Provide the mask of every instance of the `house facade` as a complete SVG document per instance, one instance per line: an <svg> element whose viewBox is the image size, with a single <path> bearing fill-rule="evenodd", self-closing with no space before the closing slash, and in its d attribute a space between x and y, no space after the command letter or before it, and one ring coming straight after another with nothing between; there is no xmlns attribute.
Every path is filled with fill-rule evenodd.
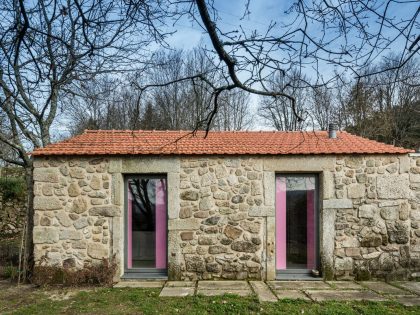
<svg viewBox="0 0 420 315"><path fill-rule="evenodd" d="M420 156L408 150L382 144L340 131L334 140L325 132L212 132L208 135L184 132L132 131L88 131L82 135L34 151L35 224L33 238L36 265L78 268L115 256L119 267L117 278L166 278L174 280L213 279L296 279L319 276L326 279L413 278L420 272Z"/></svg>

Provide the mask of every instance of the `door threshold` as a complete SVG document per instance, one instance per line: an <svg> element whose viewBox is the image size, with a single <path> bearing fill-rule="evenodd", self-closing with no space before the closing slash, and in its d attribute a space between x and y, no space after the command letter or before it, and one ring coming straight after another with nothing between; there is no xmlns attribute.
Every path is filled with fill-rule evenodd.
<svg viewBox="0 0 420 315"><path fill-rule="evenodd" d="M321 276L313 276L312 274L308 273L297 273L287 272L283 273L276 273L276 280L290 280L313 281L323 281L323 277Z"/></svg>
<svg viewBox="0 0 420 315"><path fill-rule="evenodd" d="M121 280L125 280L123 281L130 280L140 280L138 279L147 280L168 280L168 278L167 274L158 274L140 273L125 273L122 277L121 275Z"/></svg>

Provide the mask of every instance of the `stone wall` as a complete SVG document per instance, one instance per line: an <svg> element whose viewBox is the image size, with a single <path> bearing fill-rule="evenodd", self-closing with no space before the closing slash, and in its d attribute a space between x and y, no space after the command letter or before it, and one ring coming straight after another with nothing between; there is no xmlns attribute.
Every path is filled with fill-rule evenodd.
<svg viewBox="0 0 420 315"><path fill-rule="evenodd" d="M197 160L185 159L181 160L180 189L181 206L179 214L179 219L191 221L196 230L180 231L180 249L183 255L182 269L182 279L211 279L215 278L232 279L261 279L263 268L265 222L260 212L264 205L263 161L259 159L217 158L206 158ZM271 207L269 211L273 212L275 208Z"/></svg>
<svg viewBox="0 0 420 315"><path fill-rule="evenodd" d="M367 279L371 277L391 279L396 278L412 278L414 272L420 270L420 157L409 158L405 156L396 157L388 156L379 157L372 156L368 157L355 157L337 158L334 177L336 199L350 199L351 203L336 210L334 267L336 278L348 278Z"/></svg>
<svg viewBox="0 0 420 315"><path fill-rule="evenodd" d="M25 219L26 205L26 201L24 197L20 198L7 199L3 197L3 195L0 191L0 237L9 237L14 236L21 233L24 225Z"/></svg>
<svg viewBox="0 0 420 315"><path fill-rule="evenodd" d="M320 179L320 254L325 278L383 277L390 275L406 278L419 269L420 253L419 227L420 219L420 167L419 157L370 155L372 156L307 156L251 157L247 156L205 157L104 157L35 158L35 206L36 210L34 235L36 264L41 265L72 266L79 268L115 254L120 267L118 276L123 275L124 249L124 174L166 174L168 183L168 277L173 280L200 279L275 279L275 174L285 172L319 173Z"/></svg>
<svg viewBox="0 0 420 315"><path fill-rule="evenodd" d="M83 158L65 159L51 158L53 159L35 159L34 164L34 191L35 195L34 204L35 211L33 239L35 246L35 261L37 265L63 266L81 268L86 264L98 262L102 257L110 257L111 253L110 246L110 222L114 215L120 215L120 209L111 204L111 178L108 173L108 160L103 158L87 159Z"/></svg>

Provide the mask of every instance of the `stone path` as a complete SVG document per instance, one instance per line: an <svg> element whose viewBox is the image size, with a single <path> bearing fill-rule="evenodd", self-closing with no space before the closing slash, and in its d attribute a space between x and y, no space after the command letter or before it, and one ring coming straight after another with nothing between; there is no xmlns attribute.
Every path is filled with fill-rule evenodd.
<svg viewBox="0 0 420 315"><path fill-rule="evenodd" d="M343 281L266 281L162 281L124 281L113 286L119 288L127 287L134 288L161 288L160 297L180 297L196 295L211 296L217 296L225 294L232 294L240 296L249 296L255 294L260 302L274 302L280 299L299 299L318 302L333 300L341 301L346 300L356 300L379 301L393 300L408 306L420 306L420 282L394 282L389 284L384 282L374 281L363 282Z"/></svg>

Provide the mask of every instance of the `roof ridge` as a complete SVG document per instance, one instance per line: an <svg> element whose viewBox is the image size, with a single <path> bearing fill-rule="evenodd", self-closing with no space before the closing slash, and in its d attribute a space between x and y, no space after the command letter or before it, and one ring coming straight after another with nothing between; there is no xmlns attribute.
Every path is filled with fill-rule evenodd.
<svg viewBox="0 0 420 315"><path fill-rule="evenodd" d="M181 130L183 129L171 130L166 129L164 130L158 130L134 129L136 130L130 129L85 129L82 134L91 133L130 133L134 132L155 133L176 133L187 132L191 133L196 132L203 133L207 132L204 130L196 130L198 131L190 130ZM326 133L326 130L305 130L293 131L285 130L287 131L275 130L216 130L211 130L207 133ZM340 133L346 133L348 132L342 131L337 131Z"/></svg>

